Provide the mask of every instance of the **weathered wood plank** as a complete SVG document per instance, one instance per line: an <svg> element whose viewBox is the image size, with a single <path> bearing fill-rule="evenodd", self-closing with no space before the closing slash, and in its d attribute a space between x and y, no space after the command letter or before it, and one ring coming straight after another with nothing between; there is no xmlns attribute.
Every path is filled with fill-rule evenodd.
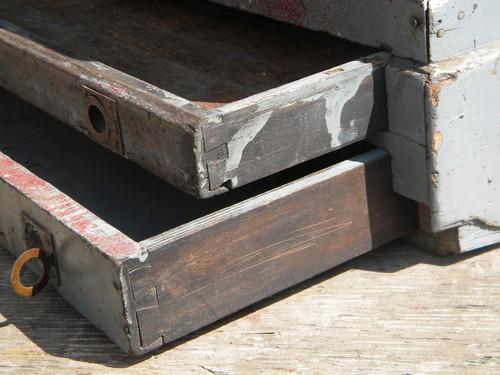
<svg viewBox="0 0 500 375"><path fill-rule="evenodd" d="M147 349L162 342L169 342L250 304L315 275L384 243L416 229L416 207L414 203L399 196L392 191L390 161L385 153L376 150L342 163L245 202L141 243L150 252L147 261L141 264L132 261L130 279L142 338L141 345ZM141 301L155 290L155 299L146 298L146 305Z"/></svg>
<svg viewBox="0 0 500 375"><path fill-rule="evenodd" d="M209 178L212 189L227 183L231 187L240 186L270 174L275 170L281 170L364 139L387 128L385 82L384 69L390 58L389 54L379 53L358 61L348 63L289 84L217 109L222 122L205 126L203 130L205 150L226 148L228 154L213 161L207 159Z"/></svg>

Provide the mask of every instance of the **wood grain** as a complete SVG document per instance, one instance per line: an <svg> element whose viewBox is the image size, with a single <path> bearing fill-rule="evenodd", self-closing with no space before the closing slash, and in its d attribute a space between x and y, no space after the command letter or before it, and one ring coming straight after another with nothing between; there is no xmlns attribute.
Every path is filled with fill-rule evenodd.
<svg viewBox="0 0 500 375"><path fill-rule="evenodd" d="M5 374L108 374L226 374L230 375L303 373L308 374L491 374L500 372L500 310L498 270L500 266L500 249L443 258L433 256L401 243L395 243L374 251L252 307L150 356L132 359L123 354L100 332L78 314L51 287L34 300L17 299L8 287L9 272L14 260L6 251L0 250L0 373ZM69 336L67 326L74 327Z"/></svg>
<svg viewBox="0 0 500 375"><path fill-rule="evenodd" d="M174 340L240 309L381 245L417 229L417 205L392 192L390 161L388 155L378 149L367 153L330 167L284 186L142 242L149 254L146 262L132 260L125 265L130 268L130 284L133 295L133 307L137 312L137 326L141 339L139 344L132 342L135 352L141 352Z"/></svg>
<svg viewBox="0 0 500 375"><path fill-rule="evenodd" d="M360 46L334 38L322 33L316 33L204 2L180 0L170 1L141 1L123 0L111 2L102 0L94 0L82 2L77 0L57 1L50 0L32 1L3 0L0 6L0 19L7 21L31 33L44 44L78 60L99 62L206 107L212 107L238 100L373 53L373 49Z"/></svg>

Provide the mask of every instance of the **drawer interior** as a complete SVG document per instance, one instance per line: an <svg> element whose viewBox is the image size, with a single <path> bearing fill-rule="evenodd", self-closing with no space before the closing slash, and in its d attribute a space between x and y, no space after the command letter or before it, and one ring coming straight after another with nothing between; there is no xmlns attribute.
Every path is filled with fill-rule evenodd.
<svg viewBox="0 0 500 375"><path fill-rule="evenodd" d="M30 1L2 0L0 4L0 21L25 31L37 42L66 56L80 60L101 63L196 103L203 108L213 108L248 97L373 53L373 49L338 39L322 33L314 32L202 1L126 0L113 1L99 0L80 1L76 0L57 1L49 0Z"/></svg>
<svg viewBox="0 0 500 375"><path fill-rule="evenodd" d="M302 164L223 195L207 200L199 200L184 193L136 165L101 147L86 137L4 90L0 90L0 102L9 111L0 111L0 151L61 191L108 223L136 241L142 241L154 236L282 185L371 149L367 144L359 143Z"/></svg>

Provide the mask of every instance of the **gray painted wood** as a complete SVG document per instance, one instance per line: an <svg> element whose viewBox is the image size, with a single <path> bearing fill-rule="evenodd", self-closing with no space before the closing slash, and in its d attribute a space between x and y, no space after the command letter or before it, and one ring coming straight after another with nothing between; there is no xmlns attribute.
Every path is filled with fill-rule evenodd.
<svg viewBox="0 0 500 375"><path fill-rule="evenodd" d="M0 153L0 245L8 248L16 257L28 249L29 245L24 236L24 226L22 218L26 215L52 235L60 280L59 293L82 314L120 346L126 350L129 345L124 329L126 322L126 314L121 291L123 284L118 271L119 258L114 258L104 251L105 244L118 247L122 246L124 251L134 249L139 253L139 246L119 233L116 229L103 222L81 206L51 187L31 176L20 166L12 164L10 160ZM52 275L53 283L57 279ZM132 251L128 256L134 256Z"/></svg>
<svg viewBox="0 0 500 375"><path fill-rule="evenodd" d="M385 72L387 93L387 101L389 128L390 132L405 138L420 145L426 145L425 108L425 86L427 82L427 77L423 72L419 71L418 65L404 59L394 58L387 67Z"/></svg>
<svg viewBox="0 0 500 375"><path fill-rule="evenodd" d="M500 22L499 18L500 12L500 2L496 0L479 0L475 1L467 0L430 0L428 5L429 19L428 32L430 57L430 61L435 62L444 60L491 42L495 41L500 39Z"/></svg>
<svg viewBox="0 0 500 375"><path fill-rule="evenodd" d="M425 89L428 79L426 74L420 70L418 64L403 59L393 58L386 68L385 74L387 93L388 131L377 134L370 138L369 141L391 153L394 190L400 194L421 203L429 204L429 180L427 162L425 103Z"/></svg>
<svg viewBox="0 0 500 375"><path fill-rule="evenodd" d="M427 147L390 131L379 133L369 139L369 142L391 153L392 178L394 191L406 197L421 203L429 204L429 179L427 165Z"/></svg>
<svg viewBox="0 0 500 375"><path fill-rule="evenodd" d="M500 157L500 112L497 103L500 92L499 64L500 60L500 42L495 42L442 62L425 66L394 58L387 70L389 135L379 135L377 144L390 151L393 157L394 176L404 176L403 182L394 178L395 190L430 206L430 217L429 232L437 233L449 230L455 232L453 240L457 249L471 250L473 244L481 246L497 239L496 233L500 231L499 205L500 173L496 165ZM474 227L483 228L475 231L465 229ZM424 129L426 138L423 143L422 136ZM473 232L477 237L477 241L473 241ZM428 190L423 187L423 183L428 184Z"/></svg>
<svg viewBox="0 0 500 375"><path fill-rule="evenodd" d="M430 191L433 231L441 231L474 220L480 221L486 226L500 228L500 170L497 165L500 158L500 107L498 103L500 92L500 42L496 42L442 63L429 66L430 82L427 86L426 97L427 138L429 161Z"/></svg>

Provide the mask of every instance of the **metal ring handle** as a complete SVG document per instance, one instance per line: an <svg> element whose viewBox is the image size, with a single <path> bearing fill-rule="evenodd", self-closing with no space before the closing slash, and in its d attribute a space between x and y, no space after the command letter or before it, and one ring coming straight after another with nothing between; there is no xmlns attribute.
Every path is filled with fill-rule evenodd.
<svg viewBox="0 0 500 375"><path fill-rule="evenodd" d="M39 248L34 248L26 251L18 257L13 266L11 273L11 286L16 294L22 297L31 298L38 294L44 289L48 282L52 263L49 255L44 251ZM34 259L39 259L43 265L43 274L35 285L31 286L25 286L21 280L21 271L28 262Z"/></svg>

